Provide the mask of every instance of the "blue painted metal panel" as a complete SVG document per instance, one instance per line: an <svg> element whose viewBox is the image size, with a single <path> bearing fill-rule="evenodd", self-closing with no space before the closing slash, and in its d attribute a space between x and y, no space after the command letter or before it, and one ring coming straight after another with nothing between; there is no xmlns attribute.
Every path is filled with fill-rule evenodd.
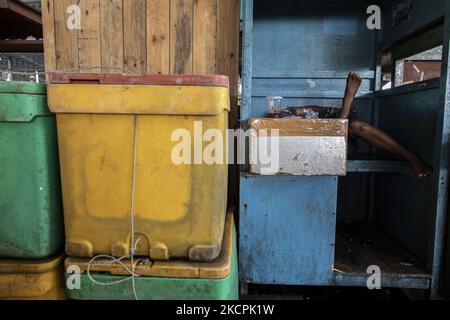
<svg viewBox="0 0 450 320"><path fill-rule="evenodd" d="M346 79L312 79L308 78L300 79L289 79L283 78L279 79L263 78L253 79L253 97L264 97L278 95L285 97L324 98L343 98L346 86ZM365 79L362 84L357 98L366 96L366 98L373 99L373 95L369 95L373 86L373 80Z"/></svg>
<svg viewBox="0 0 450 320"><path fill-rule="evenodd" d="M326 35L340 35L338 36L346 35L350 35L354 36L358 34L359 25L358 24L359 20L355 17L347 17L349 18L341 17L331 17L324 19L323 25L323 33Z"/></svg>
<svg viewBox="0 0 450 320"><path fill-rule="evenodd" d="M435 140L435 174L436 178L434 182L433 192L437 199L434 206L435 214L434 246L432 272L431 294L432 298L437 297L440 277L442 271L441 266L443 256L445 233L445 226L447 218L449 187L449 171L450 152L449 148L450 144L450 68L449 60L450 56L450 2L446 1L445 13L446 15L444 27L443 52L443 63L441 81L440 109L436 121L436 126L439 133Z"/></svg>
<svg viewBox="0 0 450 320"><path fill-rule="evenodd" d="M431 166L433 166L435 153L434 144L436 137L441 134L435 124L436 118L441 107L440 96L441 93L439 88L434 88L429 90L406 92L406 93L380 97L379 102L379 128L390 134L406 147L415 153ZM380 152L378 154L385 154Z"/></svg>
<svg viewBox="0 0 450 320"><path fill-rule="evenodd" d="M375 181L375 201L374 205L375 221L380 227L407 248L413 252L424 261L428 261L429 270L431 270L431 265L430 254L432 253L433 225L430 220L433 216L433 195L431 191L433 184L432 179L420 180L414 177L408 177L403 175L383 174L378 174Z"/></svg>
<svg viewBox="0 0 450 320"><path fill-rule="evenodd" d="M240 232L240 264L241 280L250 283L271 284L326 285L331 281L334 258L334 251L336 220L337 177L267 177L255 176L248 178L244 173L241 177Z"/></svg>
<svg viewBox="0 0 450 320"><path fill-rule="evenodd" d="M393 23L393 7L397 4L405 0L392 1L390 0L385 0L382 5L383 23L383 45L389 45L434 22L445 15L446 0L411 0L412 7L411 14L411 21L396 27Z"/></svg>
<svg viewBox="0 0 450 320"><path fill-rule="evenodd" d="M241 119L244 123L250 117L264 116L266 110L265 97L271 95L280 95L304 105L313 100L319 105L329 105L330 100L334 100L333 105L341 106L348 71L356 71L365 79L358 97L372 101L375 75L374 71L376 32L366 29L366 9L371 1L323 1L319 7L316 1L301 1L285 0L279 1L259 0L254 3L250 0L245 0L244 5L244 62L243 66L244 80L243 105L241 111Z"/></svg>
<svg viewBox="0 0 450 320"><path fill-rule="evenodd" d="M300 72L314 75L320 72L348 72L352 70L358 72L373 72L374 51L375 45L375 33L366 27L367 16L366 11L368 4L364 1L331 1L321 2L319 6L317 1L283 1L257 0L254 5L254 30L253 71L255 75L263 75L267 73L283 73Z"/></svg>

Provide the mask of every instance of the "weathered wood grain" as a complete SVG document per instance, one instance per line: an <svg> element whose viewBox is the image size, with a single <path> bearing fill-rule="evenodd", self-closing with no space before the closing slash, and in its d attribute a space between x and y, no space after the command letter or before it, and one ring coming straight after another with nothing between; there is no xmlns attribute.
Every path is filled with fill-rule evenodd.
<svg viewBox="0 0 450 320"><path fill-rule="evenodd" d="M153 74L170 74L170 0L147 0L147 68L147 72Z"/></svg>
<svg viewBox="0 0 450 320"><path fill-rule="evenodd" d="M55 23L56 67L58 71L64 71L79 70L78 37L78 29L71 30L67 28L67 21L70 17L70 16L67 10L72 5L77 5L77 0L58 0L54 1ZM44 27L49 24L44 23ZM48 39L44 40L48 42Z"/></svg>
<svg viewBox="0 0 450 320"><path fill-rule="evenodd" d="M123 17L123 0L100 0L100 20L101 28L100 32L101 44L101 60L102 72L109 72L111 73L123 71L124 48Z"/></svg>
<svg viewBox="0 0 450 320"><path fill-rule="evenodd" d="M46 71L77 71L128 72L139 74L149 73L154 74L222 74L230 77L231 112L229 119L230 128L238 128L238 90L240 19L240 0L42 0ZM82 30L68 30L66 24L68 17L67 8L73 4L79 4L82 10ZM230 203L237 204L237 188L238 170L233 166L230 170Z"/></svg>
<svg viewBox="0 0 450 320"><path fill-rule="evenodd" d="M147 19L146 15L147 9L145 0L123 0L124 46L124 69L126 72L130 72L138 74L145 74L147 69L147 44L146 29Z"/></svg>
<svg viewBox="0 0 450 320"><path fill-rule="evenodd" d="M217 0L196 0L194 3L194 19L193 42L193 73L198 74L212 74L216 73L217 25Z"/></svg>
<svg viewBox="0 0 450 320"><path fill-rule="evenodd" d="M170 43L170 73L175 74L193 73L193 0L171 0L171 20Z"/></svg>
<svg viewBox="0 0 450 320"><path fill-rule="evenodd" d="M80 72L101 72L101 56L100 25L100 5L99 0L84 0L79 3L81 11L81 28L78 32L79 63Z"/></svg>

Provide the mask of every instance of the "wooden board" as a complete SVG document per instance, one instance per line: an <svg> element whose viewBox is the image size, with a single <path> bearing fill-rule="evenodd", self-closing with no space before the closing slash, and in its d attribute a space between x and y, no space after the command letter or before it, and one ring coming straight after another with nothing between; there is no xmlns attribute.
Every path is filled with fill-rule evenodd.
<svg viewBox="0 0 450 320"><path fill-rule="evenodd" d="M100 3L101 31L100 29L101 49L101 60L102 72L122 72L123 70L124 49L123 36L123 17L122 13L123 9L123 0L101 0Z"/></svg>
<svg viewBox="0 0 450 320"><path fill-rule="evenodd" d="M42 31L42 21L41 14L36 10L17 0L0 0L0 39L4 40L8 39L13 40L25 39L29 36L33 36L37 39L41 39L43 34Z"/></svg>
<svg viewBox="0 0 450 320"><path fill-rule="evenodd" d="M218 0L217 3L217 38L216 61L216 73L221 74L227 74L230 78L230 97L232 107L229 118L229 124L230 128L239 128L238 95L239 61L240 43L240 1L229 0L223 1ZM229 204L237 206L238 200L239 168L236 166L230 166L229 175L229 189L228 193L229 199ZM235 155L237 154L237 150L235 150Z"/></svg>
<svg viewBox="0 0 450 320"><path fill-rule="evenodd" d="M147 55L147 72L155 74L170 74L170 1L151 0L147 0L147 46L148 50Z"/></svg>
<svg viewBox="0 0 450 320"><path fill-rule="evenodd" d="M100 30L100 5L99 0L85 0L80 2L81 16L81 28L78 32L78 37L79 67L81 72L97 72L101 71L101 53Z"/></svg>
<svg viewBox="0 0 450 320"><path fill-rule="evenodd" d="M240 50L239 46L240 38L240 1L229 0L225 1L219 1L217 3L217 34L216 67L216 72L220 74L225 74L229 75L230 79L238 79L239 75L239 54ZM237 80L236 82L232 81L230 88L232 98L236 99L237 104L238 91Z"/></svg>
<svg viewBox="0 0 450 320"><path fill-rule="evenodd" d="M196 0L194 3L194 19L193 42L193 73L198 74L211 74L216 72L216 61L217 39L217 0Z"/></svg>
<svg viewBox="0 0 450 320"><path fill-rule="evenodd" d="M48 72L54 71L57 69L56 64L55 31L55 21L54 0L42 0L42 20L44 25L43 28L43 35L46 40L44 43L44 55L46 70Z"/></svg>
<svg viewBox="0 0 450 320"><path fill-rule="evenodd" d="M146 0L123 0L123 19L124 27L123 31L124 39L124 71L137 74L145 74L147 67L147 55L146 22Z"/></svg>
<svg viewBox="0 0 450 320"><path fill-rule="evenodd" d="M77 0L58 0L54 1L55 23L54 27L55 29L55 40L56 66L57 70L71 71L72 70L79 70L80 65L79 64L78 39L78 30L69 30L66 23L70 16L67 12L68 7L77 3ZM49 25L44 21L43 27L45 28ZM45 44L50 39L46 38L44 41Z"/></svg>
<svg viewBox="0 0 450 320"><path fill-rule="evenodd" d="M123 72L161 74L222 74L230 77L230 90L232 97L233 111L230 117L232 123L237 125L237 95L240 21L240 0L60 0L42 0L45 39L46 65L47 71L69 71L92 68L91 72L97 71L110 72ZM69 30L66 25L68 17L67 7L79 4L81 11L81 30Z"/></svg>
<svg viewBox="0 0 450 320"><path fill-rule="evenodd" d="M193 53L193 0L171 0L170 51L170 72L174 74L193 73L193 61L192 57Z"/></svg>
<svg viewBox="0 0 450 320"><path fill-rule="evenodd" d="M20 53L31 52L37 52L42 53L44 49L43 42L42 40L0 40L0 52L5 53L9 52L13 53L22 52Z"/></svg>

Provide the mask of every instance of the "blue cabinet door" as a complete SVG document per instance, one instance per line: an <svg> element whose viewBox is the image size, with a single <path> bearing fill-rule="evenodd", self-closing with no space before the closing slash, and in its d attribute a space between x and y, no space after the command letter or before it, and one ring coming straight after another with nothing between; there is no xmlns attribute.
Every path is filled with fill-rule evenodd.
<svg viewBox="0 0 450 320"><path fill-rule="evenodd" d="M267 177L241 175L240 225L240 265L241 281L249 283L266 284L309 285L326 285L331 282L333 269L336 219L338 177L285 177L281 176Z"/></svg>

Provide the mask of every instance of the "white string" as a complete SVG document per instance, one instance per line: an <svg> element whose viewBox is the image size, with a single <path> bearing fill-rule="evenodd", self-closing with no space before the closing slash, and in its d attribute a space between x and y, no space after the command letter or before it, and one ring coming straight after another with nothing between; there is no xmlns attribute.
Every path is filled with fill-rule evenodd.
<svg viewBox="0 0 450 320"><path fill-rule="evenodd" d="M131 256L132 272L132 281L133 291L136 300L139 300L136 290L135 275L134 255L136 254L136 250L139 239L135 242L134 240L135 236L134 213L134 202L135 194L136 162L137 140L137 129L138 121L137 115L134 115L134 132L133 155L132 181L131 205L130 213L131 235L131 242L133 246L130 251Z"/></svg>
<svg viewBox="0 0 450 320"><path fill-rule="evenodd" d="M87 274L90 280L95 284L102 286L110 286L115 285L131 280L132 282L132 287L135 300L139 300L137 293L136 287L136 283L135 278L140 276L135 273L135 266L134 262L138 244L141 239L140 236L135 242L135 232L134 209L135 188L136 172L137 131L138 120L137 115L134 115L134 131L133 154L132 183L131 197L130 204L130 218L131 240L130 254L124 256L120 258L116 258L109 255L99 255L91 259L88 265L87 270ZM111 259L110 264L119 263L130 275L130 277L120 280L109 282L100 282L96 280L91 276L90 271L92 264L94 264L97 259ZM129 257L131 261L131 270L121 261Z"/></svg>

